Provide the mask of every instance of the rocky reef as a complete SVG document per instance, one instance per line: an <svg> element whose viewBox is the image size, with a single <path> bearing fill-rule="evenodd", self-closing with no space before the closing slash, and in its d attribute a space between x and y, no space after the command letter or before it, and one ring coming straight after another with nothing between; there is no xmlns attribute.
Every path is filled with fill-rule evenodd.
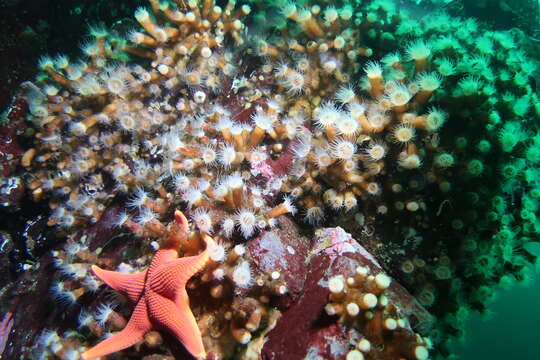
<svg viewBox="0 0 540 360"><path fill-rule="evenodd" d="M36 80L23 82L7 115L0 145L2 165L0 196L4 210L15 219L2 234L2 267L13 275L2 282L2 310L6 314L0 335L5 358L91 359L96 357L146 359L200 358L215 359L409 359L448 358L448 338L463 335L463 322L470 311L484 311L497 288L526 278L537 258L527 249L539 240L538 214L540 145L538 129L540 106L535 81L539 62L528 50L528 38L518 31L493 30L483 23L439 11L423 13L409 3L386 0L344 2L186 1L151 1L136 10L132 29L91 26L79 59L62 55L41 57ZM202 259L195 268L184 268L183 291L170 289L169 279L135 274L168 273L156 268L168 250L180 261ZM154 293L164 297L196 323L191 332L156 311L141 315ZM133 275L128 285L117 285L100 268ZM89 350L102 341L110 345L105 353ZM124 296L102 286L101 280Z"/></svg>

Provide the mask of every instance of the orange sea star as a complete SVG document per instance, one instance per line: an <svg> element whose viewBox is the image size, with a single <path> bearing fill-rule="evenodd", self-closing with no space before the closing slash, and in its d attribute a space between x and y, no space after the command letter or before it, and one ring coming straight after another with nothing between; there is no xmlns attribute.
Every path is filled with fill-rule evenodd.
<svg viewBox="0 0 540 360"><path fill-rule="evenodd" d="M124 349L142 340L145 334L151 330L167 330L179 340L194 357L201 359L206 356L200 331L189 306L189 301L185 286L188 280L204 266L209 258L208 249L213 243L213 239L204 233L203 238L206 243L206 248L200 255L178 258L178 240L186 236L188 230L188 221L180 211L175 211L175 217L178 231L173 233L163 247L155 253L148 269L136 273L128 274L104 270L94 265L92 269L95 275L111 287L124 295L136 305L129 321L123 330L86 351L82 356L84 360L89 360Z"/></svg>

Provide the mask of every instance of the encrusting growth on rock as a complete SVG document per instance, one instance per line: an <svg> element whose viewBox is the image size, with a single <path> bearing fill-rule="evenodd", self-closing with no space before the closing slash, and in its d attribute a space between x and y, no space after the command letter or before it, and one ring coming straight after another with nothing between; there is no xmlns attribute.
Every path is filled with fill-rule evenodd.
<svg viewBox="0 0 540 360"><path fill-rule="evenodd" d="M126 34L93 27L83 49L84 59L72 61L67 56L42 57L37 80L23 83L21 94L28 105L26 143L20 162L25 172L19 183L36 202L48 205L47 230L68 240L51 251L56 273L51 290L61 306L81 306L77 331L47 328L38 339L41 358L83 353L86 360L126 348L110 358L151 351L153 356L171 356L166 340L153 330L168 329L195 357L249 359L286 353L289 360L304 359L308 354L278 348L292 317L311 331L319 316L332 319L332 331L363 333L363 337L339 356L352 360L374 357L420 360L446 355L447 334L460 335L464 319L471 309L483 311L495 285L525 278L536 257L527 250L529 244L540 241L538 215L540 147L540 103L531 80L537 77L537 65L527 56L518 32L488 31L475 21L439 13L407 12L408 3L389 0L323 1L149 0L148 7L134 11L139 27ZM313 263L343 259L360 243L363 257L379 264L369 272L357 266L335 272L324 290L304 284ZM127 297L135 308L129 321L124 317L129 306L106 301L93 274ZM437 318L433 328L418 328L411 314L422 305ZM321 306L306 320L302 311L312 303L301 297L311 290ZM323 250L314 251L317 233L329 233ZM118 329L122 331L87 351L90 344ZM407 288L390 300L391 287L399 283ZM162 316L167 306L176 316ZM188 308L187 291L194 307Z"/></svg>
<svg viewBox="0 0 540 360"><path fill-rule="evenodd" d="M330 292L330 302L325 306L325 310L328 315L339 316L342 322L348 326L357 330L363 336L358 341L355 349L348 352L346 359L362 360L365 356L369 358L372 347L377 348L379 353L383 353L385 358L394 359L402 358L414 360L426 360L429 354L428 349L430 345L420 336L409 331L410 325L397 304L392 303L391 299L386 296L386 290L390 287L391 278L383 272L373 275L368 267L358 266L352 276L337 275L329 279L328 284Z"/></svg>

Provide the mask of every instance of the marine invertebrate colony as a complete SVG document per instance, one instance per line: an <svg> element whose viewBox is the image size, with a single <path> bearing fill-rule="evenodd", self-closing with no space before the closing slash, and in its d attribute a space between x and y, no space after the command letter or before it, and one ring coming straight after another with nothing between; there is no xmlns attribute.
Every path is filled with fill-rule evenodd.
<svg viewBox="0 0 540 360"><path fill-rule="evenodd" d="M27 150L22 164L36 168L30 185L36 199L49 192L55 212L50 222L67 228L98 220L112 194L105 190L108 178L114 182L113 193L125 193L130 199L128 206L138 209L135 219L142 227L152 222L155 213L162 216L173 201L181 200L193 209L193 217L200 230L212 233L217 224L210 221L212 208L225 206L244 237L249 238L255 231L272 225L275 217L285 213L295 213L297 205L287 197L272 210L268 198L284 192L301 199L307 222L318 223L324 218L323 203L334 209L355 210L359 199L375 206L377 212L386 213L389 207L377 199L386 183L387 163L406 169L419 169L423 159L418 155L420 132L428 136L438 131L444 122L445 114L433 108L423 116L411 111L420 111L440 84L437 74L423 73L426 61L418 43L410 52L419 59L411 78L402 70L398 81L391 75L383 77L381 64L368 62L366 89L374 100L362 101L349 84L350 76L357 68L357 57L371 55L368 50L357 52L360 31L343 30L351 15L344 9L341 16L325 26L336 27L317 43L312 41L319 26L315 15L290 5L284 15L306 28L306 46L297 40L273 45L262 39L244 39L238 35L243 26L239 17L251 12L247 4L232 15L233 2L222 11L220 7L201 8L195 2L189 11L184 13L164 5L154 10L179 28L156 24L145 9L139 9L135 17L149 34L133 33L131 38L139 47L123 44L118 38L106 40L100 31L90 54L91 64L73 66L64 58L55 62L45 57L40 65L57 83L66 87L64 97L53 84L40 89L29 84L30 109L40 127L38 148ZM234 44L254 47L251 61L265 62L252 71L248 62L241 69L231 63L236 56L223 42L229 32ZM108 65L122 50L149 57L153 68L148 71L139 66ZM68 149L58 134L67 130L72 146ZM220 230L228 234L231 220L225 218ZM48 96L57 103L53 106L43 103ZM80 139L88 139L88 146L77 146ZM202 21L202 29L189 24ZM152 199L155 191L162 198ZM386 140L392 136L394 147ZM181 196L170 201L175 192ZM210 180L220 173L213 185ZM83 68L91 69L87 75Z"/></svg>
<svg viewBox="0 0 540 360"><path fill-rule="evenodd" d="M374 276L361 271L328 280L330 299L326 314L350 330L365 332L363 345L347 353L352 360L372 356L365 340L387 347L386 355L425 360L432 342L435 354L444 354L444 339L437 332L459 332L460 307L482 309L491 287L505 276L519 276L536 257L522 250L526 243L538 241L537 198L538 131L534 121L540 114L540 106L527 78L537 70L525 54L512 52L516 39L507 33L488 32L475 44L467 36L478 29L477 23L437 13L431 23L403 16L393 1L358 1L354 4L284 3L274 20L279 32L259 32L261 19L276 9L270 3L255 1L241 5L232 0L220 6L213 1L149 1L150 8L138 8L134 17L141 27L123 36L95 26L83 48L85 59L74 61L62 56L41 58L41 76L23 86L35 134L21 160L27 187L35 201L48 202L51 212L47 224L69 238L65 247L52 253L61 276L54 288L58 298L79 303L99 286L89 270L93 262L124 271L149 265L152 271L151 253L171 234L167 224L178 207L192 220L193 228L175 244L183 256L197 256L206 241L208 266L186 286L202 299L194 311L207 355L213 359L261 354L265 336L290 305L277 305L286 297L296 301L302 286L294 287L289 267L257 258L254 242L270 252L279 232L292 228L282 217L293 215L309 238L319 226L343 226L398 280L440 319L432 330L411 327L402 308L403 298L391 302L383 293L391 279L378 266ZM137 251L112 262L90 250L93 238L80 233L86 226L106 224L110 232L130 231L138 240ZM80 353L90 342L45 331L41 339L42 357ZM102 335L107 327L122 329L121 314L107 307L98 318L80 316L88 338ZM329 243L327 255L361 252L339 235ZM287 249L288 254L305 253L304 269L316 252L313 240ZM519 196L523 208L507 215L508 197ZM498 172L504 179L488 190L481 181ZM94 268L95 275L121 291L107 272ZM202 344L183 342L195 357L203 353ZM490 255L503 253L505 264L490 264ZM91 358L105 353L91 348L82 357ZM161 341L144 339L148 348L160 347ZM469 135L474 132L484 134L480 140ZM447 34L449 28L456 30L456 37Z"/></svg>

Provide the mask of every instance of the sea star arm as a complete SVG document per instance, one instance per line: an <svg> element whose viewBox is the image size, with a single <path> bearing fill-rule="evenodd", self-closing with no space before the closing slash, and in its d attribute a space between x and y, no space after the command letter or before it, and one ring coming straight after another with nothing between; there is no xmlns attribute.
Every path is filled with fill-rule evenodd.
<svg viewBox="0 0 540 360"><path fill-rule="evenodd" d="M93 264L92 269L93 273L101 280L114 289L127 297L133 303L137 303L142 294L145 282L147 270L134 273L121 273L113 271L104 270Z"/></svg>
<svg viewBox="0 0 540 360"><path fill-rule="evenodd" d="M202 238L206 244L205 250L198 255L176 259L167 263L168 264L158 270L159 276L167 280L176 281L180 279L182 283L186 283L189 279L204 267L209 259L209 248L215 245L214 239L206 234L202 234Z"/></svg>
<svg viewBox="0 0 540 360"><path fill-rule="evenodd" d="M191 277L203 268L209 259L208 250L210 246L213 246L214 242L210 236L204 234L203 238L206 243L206 249L198 255L174 259L160 264L150 273L149 278L152 289L161 295L171 298L173 297L178 287L183 287Z"/></svg>
<svg viewBox="0 0 540 360"><path fill-rule="evenodd" d="M182 230L185 234L186 233L189 231L189 222L185 216L181 211L177 210L176 210L174 214L175 219L176 223L179 225L181 232Z"/></svg>
<svg viewBox="0 0 540 360"><path fill-rule="evenodd" d="M151 319L176 337L195 358L200 359L204 359L206 355L202 341L202 337L195 318L189 306L188 294L184 288L180 288L176 294L176 298L174 302L167 298L163 297L152 291L149 296L150 310L150 315Z"/></svg>
<svg viewBox="0 0 540 360"><path fill-rule="evenodd" d="M145 300L141 299L137 304L129 321L125 328L121 331L110 337L104 340L95 346L83 353L82 358L85 360L89 360L97 358L129 347L143 339L144 335L151 329L151 324L149 319Z"/></svg>
<svg viewBox="0 0 540 360"><path fill-rule="evenodd" d="M179 282L181 284L186 284L189 279L203 268L208 260L209 256L205 253L201 253L201 254L194 256L179 258L166 263L165 266L160 267L155 274L155 276L161 279L164 286L168 288L176 288Z"/></svg>
<svg viewBox="0 0 540 360"><path fill-rule="evenodd" d="M179 278L186 282L194 275L198 272L205 266L209 259L209 249L215 245L213 238L208 235L204 233L200 235L206 244L205 250L196 256L186 257L175 260L175 264L172 268L179 274Z"/></svg>

